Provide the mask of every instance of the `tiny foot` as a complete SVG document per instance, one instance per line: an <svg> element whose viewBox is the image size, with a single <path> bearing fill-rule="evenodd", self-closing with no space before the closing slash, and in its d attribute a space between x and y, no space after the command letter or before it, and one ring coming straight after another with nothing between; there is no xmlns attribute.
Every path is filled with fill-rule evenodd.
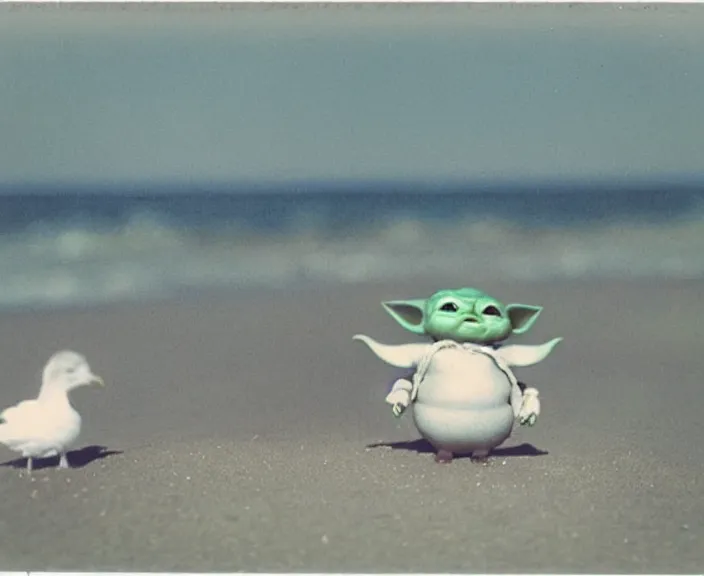
<svg viewBox="0 0 704 576"><path fill-rule="evenodd" d="M448 464L452 462L453 456L452 452L445 450L440 450L436 453L435 460L437 463Z"/></svg>
<svg viewBox="0 0 704 576"><path fill-rule="evenodd" d="M489 459L489 451L485 450L480 450L482 451L477 451L473 452L471 456L471 460L478 463L482 463L486 464Z"/></svg>
<svg viewBox="0 0 704 576"><path fill-rule="evenodd" d="M69 465L66 454L64 453L63 452L60 456L59 465L58 464L59 469L68 469Z"/></svg>

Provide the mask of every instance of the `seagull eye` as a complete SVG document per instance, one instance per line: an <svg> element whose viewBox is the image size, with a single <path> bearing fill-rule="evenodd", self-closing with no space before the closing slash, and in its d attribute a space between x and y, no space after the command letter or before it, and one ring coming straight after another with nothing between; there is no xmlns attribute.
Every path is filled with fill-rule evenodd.
<svg viewBox="0 0 704 576"><path fill-rule="evenodd" d="M484 315L501 317L501 313L499 309L496 306L490 305L483 310Z"/></svg>
<svg viewBox="0 0 704 576"><path fill-rule="evenodd" d="M442 305L440 309L440 310L446 312L457 312L459 308L454 302L449 302Z"/></svg>

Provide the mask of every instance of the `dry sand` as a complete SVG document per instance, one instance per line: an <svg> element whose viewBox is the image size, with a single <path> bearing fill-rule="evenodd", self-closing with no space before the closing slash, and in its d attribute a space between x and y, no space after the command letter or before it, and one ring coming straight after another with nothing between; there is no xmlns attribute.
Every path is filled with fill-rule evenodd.
<svg viewBox="0 0 704 576"><path fill-rule="evenodd" d="M704 461L702 316L704 285L699 282L597 282L573 284L477 284L503 298L546 306L533 332L520 340L537 343L558 335L566 339L543 364L518 371L519 377L542 390L543 413L535 429L520 429L486 466L464 459L438 466L415 432L409 415L396 421L382 399L395 372L350 338L358 331L395 344L411 340L378 306L382 299L423 296L435 288L464 283L449 280L435 284L383 285L264 292L79 311L9 314L0 317L1 406L36 394L38 373L45 358L58 347L81 350L110 384L105 391L79 390L73 400L84 416L84 431L68 472L45 466L29 478L11 452L0 446L0 486L0 565L3 569L229 571L701 572L704 562Z"/></svg>

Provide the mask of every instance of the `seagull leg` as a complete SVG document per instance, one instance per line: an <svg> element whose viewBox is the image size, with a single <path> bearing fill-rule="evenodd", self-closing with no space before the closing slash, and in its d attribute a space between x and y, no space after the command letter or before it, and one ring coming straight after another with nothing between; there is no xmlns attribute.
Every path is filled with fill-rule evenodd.
<svg viewBox="0 0 704 576"><path fill-rule="evenodd" d="M32 461L32 457L28 457L27 460L27 471L30 475L32 472L32 466L33 462Z"/></svg>
<svg viewBox="0 0 704 576"><path fill-rule="evenodd" d="M67 469L70 467L68 462L66 453L61 451L60 456L59 463L58 467L61 469Z"/></svg>

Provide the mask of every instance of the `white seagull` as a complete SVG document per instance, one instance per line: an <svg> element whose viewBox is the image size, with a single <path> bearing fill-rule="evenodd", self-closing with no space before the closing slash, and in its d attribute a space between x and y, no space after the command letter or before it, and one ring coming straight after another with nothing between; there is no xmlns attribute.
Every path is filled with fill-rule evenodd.
<svg viewBox="0 0 704 576"><path fill-rule="evenodd" d="M32 458L42 458L60 455L59 468L69 468L66 451L78 437L81 429L81 417L69 401L68 392L80 386L95 384L104 386L103 379L94 374L83 355L70 351L61 351L54 354L44 367L39 395L36 399L22 401L0 413L0 442L9 448L27 457L27 471L32 472Z"/></svg>

